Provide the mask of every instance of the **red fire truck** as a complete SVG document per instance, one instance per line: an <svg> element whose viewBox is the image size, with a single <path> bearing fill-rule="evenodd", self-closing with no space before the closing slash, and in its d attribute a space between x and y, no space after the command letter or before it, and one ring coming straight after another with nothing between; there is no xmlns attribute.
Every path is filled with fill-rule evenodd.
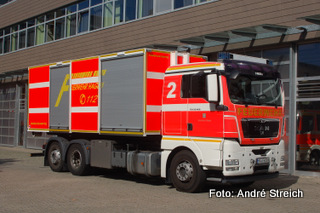
<svg viewBox="0 0 320 213"><path fill-rule="evenodd" d="M297 154L296 158L298 162L303 163L309 163L314 166L319 166L320 164L320 112L316 110L303 109L305 110L297 110L297 133L296 138L297 150Z"/></svg>
<svg viewBox="0 0 320 213"><path fill-rule="evenodd" d="M165 179L180 191L193 192L198 191L206 181L218 181L224 183L251 183L257 179L272 178L277 176L280 169L284 168L284 142L280 139L283 131L284 99L279 73L269 64L268 60L227 53L220 53L218 62L207 62L205 57L183 53L146 49L140 49L63 62L29 68L29 89L28 130L34 132L46 132L53 135L44 146L45 165L49 165L54 172L68 170L75 175L85 175L90 167L110 168L126 168L129 173L150 176L159 176Z"/></svg>

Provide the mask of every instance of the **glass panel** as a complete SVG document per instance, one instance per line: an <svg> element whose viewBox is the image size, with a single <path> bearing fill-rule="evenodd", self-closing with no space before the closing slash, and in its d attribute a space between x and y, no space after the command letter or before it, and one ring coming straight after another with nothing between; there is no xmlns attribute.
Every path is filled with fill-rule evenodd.
<svg viewBox="0 0 320 213"><path fill-rule="evenodd" d="M27 23L28 27L34 26L35 24L35 19L30 19L32 20L28 20Z"/></svg>
<svg viewBox="0 0 320 213"><path fill-rule="evenodd" d="M64 15L65 15L65 10L67 9L63 8L62 9L58 9L56 12L56 18L60 17Z"/></svg>
<svg viewBox="0 0 320 213"><path fill-rule="evenodd" d="M104 6L104 19L103 24L104 22L104 27L111 26L113 22L112 23L113 17L113 2L109 2L111 3L106 3Z"/></svg>
<svg viewBox="0 0 320 213"><path fill-rule="evenodd" d="M78 14L78 33L84 32L88 31L89 12L87 11L83 11Z"/></svg>
<svg viewBox="0 0 320 213"><path fill-rule="evenodd" d="M91 6L92 6L102 3L102 0L91 0Z"/></svg>
<svg viewBox="0 0 320 213"><path fill-rule="evenodd" d="M123 0L119 0L115 1L115 7L114 16L114 20L115 24L123 22L123 16L124 4Z"/></svg>
<svg viewBox="0 0 320 213"><path fill-rule="evenodd" d="M139 0L138 3L138 18L140 18L148 16L153 15L153 0Z"/></svg>
<svg viewBox="0 0 320 213"><path fill-rule="evenodd" d="M14 51L18 49L18 33L15 33L11 35L11 51Z"/></svg>
<svg viewBox="0 0 320 213"><path fill-rule="evenodd" d="M175 9L191 5L193 4L193 0L174 0L174 7Z"/></svg>
<svg viewBox="0 0 320 213"><path fill-rule="evenodd" d="M0 38L0 54L4 53L3 52L3 38Z"/></svg>
<svg viewBox="0 0 320 213"><path fill-rule="evenodd" d="M208 1L212 1L210 0L196 0L197 5L199 3L207 2Z"/></svg>
<svg viewBox="0 0 320 213"><path fill-rule="evenodd" d="M64 38L65 36L65 18L61 18L61 19L56 20L55 37L56 41L58 39Z"/></svg>
<svg viewBox="0 0 320 213"><path fill-rule="evenodd" d="M5 38L4 36L4 53L6 53L10 51L10 36L6 36Z"/></svg>
<svg viewBox="0 0 320 213"><path fill-rule="evenodd" d="M35 40L35 28L31 28L27 30L27 47L34 46Z"/></svg>
<svg viewBox="0 0 320 213"><path fill-rule="evenodd" d="M272 60L274 63L278 63L291 60L290 59L289 56L289 48L280 48L282 49L277 49L267 50L263 51L263 56L261 57Z"/></svg>
<svg viewBox="0 0 320 213"><path fill-rule="evenodd" d="M36 19L37 20L37 24L43 23L44 21L44 16L41 16Z"/></svg>
<svg viewBox="0 0 320 213"><path fill-rule="evenodd" d="M67 37L72 36L76 34L76 14L72 14L74 15L71 15L67 17L66 30L66 35Z"/></svg>
<svg viewBox="0 0 320 213"><path fill-rule="evenodd" d="M7 35L11 33L11 31L10 27L8 27L4 29L4 34Z"/></svg>
<svg viewBox="0 0 320 213"><path fill-rule="evenodd" d="M90 18L90 30L93 30L98 29L102 27L102 6L97 6L99 7L95 7L91 9Z"/></svg>
<svg viewBox="0 0 320 213"><path fill-rule="evenodd" d="M81 10L89 7L89 0L85 0L87 1L80 2L78 5L78 10Z"/></svg>
<svg viewBox="0 0 320 213"><path fill-rule="evenodd" d="M320 157L318 149L313 149L318 145L320 145L320 132L317 126L319 121L320 113L320 101L316 101L312 102L297 102L297 133L296 137L297 153L297 169L300 170L316 171L319 172L320 166Z"/></svg>
<svg viewBox="0 0 320 213"><path fill-rule="evenodd" d="M45 40L46 42L53 41L54 39L54 22L52 21L48 23L46 23L46 36Z"/></svg>
<svg viewBox="0 0 320 213"><path fill-rule="evenodd" d="M50 13L46 14L46 21L53 19L54 19L54 12L48 12Z"/></svg>
<svg viewBox="0 0 320 213"><path fill-rule="evenodd" d="M126 16L125 14L126 19L124 20L128 21L136 19L136 0L126 0Z"/></svg>
<svg viewBox="0 0 320 213"><path fill-rule="evenodd" d="M77 9L77 5L72 5L68 7L67 8L67 14L69 14L75 12Z"/></svg>
<svg viewBox="0 0 320 213"><path fill-rule="evenodd" d="M320 59L319 61L320 55L320 43L312 43L314 44L300 45L298 48L298 77L300 77L315 76L320 75Z"/></svg>
<svg viewBox="0 0 320 213"><path fill-rule="evenodd" d="M25 29L26 27L26 22L23 22L19 24L19 29L22 30L20 29Z"/></svg>
<svg viewBox="0 0 320 213"><path fill-rule="evenodd" d="M172 10L172 0L156 0L156 13L159 13L167 11Z"/></svg>
<svg viewBox="0 0 320 213"><path fill-rule="evenodd" d="M262 105L277 106L281 106L282 102L280 86L280 81L277 79L271 79L261 78L253 76L248 76L240 74L234 79L228 78L228 86L230 98L233 104L239 104Z"/></svg>
<svg viewBox="0 0 320 213"><path fill-rule="evenodd" d="M12 32L15 32L19 30L19 25L16 25L12 26Z"/></svg>
<svg viewBox="0 0 320 213"><path fill-rule="evenodd" d="M37 45L45 43L44 42L44 36L45 38L44 29L44 24L40 25L38 25L36 29L36 43Z"/></svg>

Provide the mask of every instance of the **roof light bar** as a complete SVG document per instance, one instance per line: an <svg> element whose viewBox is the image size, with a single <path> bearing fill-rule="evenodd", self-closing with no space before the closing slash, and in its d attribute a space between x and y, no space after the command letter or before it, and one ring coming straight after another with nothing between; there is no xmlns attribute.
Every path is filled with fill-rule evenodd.
<svg viewBox="0 0 320 213"><path fill-rule="evenodd" d="M261 58L249 56L237 54L225 52L219 52L218 55L218 60L235 60L251 62L265 64L272 65L272 61L271 61L267 59Z"/></svg>

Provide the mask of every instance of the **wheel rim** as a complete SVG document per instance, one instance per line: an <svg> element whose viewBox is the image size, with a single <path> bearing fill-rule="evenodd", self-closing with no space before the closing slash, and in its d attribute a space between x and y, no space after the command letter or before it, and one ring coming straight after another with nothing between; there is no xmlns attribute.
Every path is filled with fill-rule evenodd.
<svg viewBox="0 0 320 213"><path fill-rule="evenodd" d="M76 150L72 152L71 159L71 163L72 167L76 169L81 166L82 161L82 157L80 152L77 150Z"/></svg>
<svg viewBox="0 0 320 213"><path fill-rule="evenodd" d="M54 150L51 152L50 158L51 162L55 165L59 164L59 163L61 159L61 154L60 150L56 150L58 149Z"/></svg>
<svg viewBox="0 0 320 213"><path fill-rule="evenodd" d="M193 168L192 164L188 161L183 161L185 162L181 162L176 168L176 174L178 179L183 182L188 182L192 179L193 175Z"/></svg>

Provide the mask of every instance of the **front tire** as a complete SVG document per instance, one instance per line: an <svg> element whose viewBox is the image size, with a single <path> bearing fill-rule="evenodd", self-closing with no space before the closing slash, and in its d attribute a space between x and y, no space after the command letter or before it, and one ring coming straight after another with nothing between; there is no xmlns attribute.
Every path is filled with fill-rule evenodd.
<svg viewBox="0 0 320 213"><path fill-rule="evenodd" d="M79 144L74 144L69 148L67 156L67 163L69 171L74 175L80 176L87 175L89 170L89 165L86 165L85 158L85 154L83 149L81 145Z"/></svg>
<svg viewBox="0 0 320 213"><path fill-rule="evenodd" d="M189 192L197 192L201 190L205 182L206 177L205 173L201 168L196 157L192 152L187 150L184 150L179 152L173 157L170 168L170 175L173 185L178 191Z"/></svg>
<svg viewBox="0 0 320 213"><path fill-rule="evenodd" d="M314 150L314 151L311 152L310 159L310 164L314 166L319 166L320 164L320 159L319 152Z"/></svg>
<svg viewBox="0 0 320 213"><path fill-rule="evenodd" d="M60 145L58 142L54 142L50 145L49 150L47 156L48 162L50 167L52 171L58 172L62 172L64 168L64 162L62 158L62 150Z"/></svg>

